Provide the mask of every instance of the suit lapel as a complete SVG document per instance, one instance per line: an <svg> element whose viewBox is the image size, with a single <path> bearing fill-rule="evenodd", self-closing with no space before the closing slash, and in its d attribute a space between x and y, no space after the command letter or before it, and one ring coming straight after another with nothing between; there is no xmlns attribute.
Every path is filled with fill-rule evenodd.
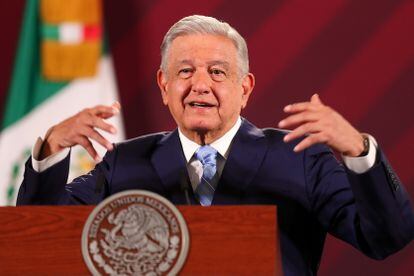
<svg viewBox="0 0 414 276"><path fill-rule="evenodd" d="M151 162L161 180L162 183L168 195L172 196L174 194L181 194L182 187L180 187L180 184L186 176L188 179L185 158L182 149L177 130L175 130L163 138L158 142L157 148L151 158ZM171 200L175 201L172 197Z"/></svg>
<svg viewBox="0 0 414 276"><path fill-rule="evenodd" d="M262 131L243 118L242 125L233 140L229 154L213 200L213 204L239 204L238 195L242 195L254 178L261 164L267 150L267 145L265 137ZM188 180L188 174L184 155L178 134L178 130L175 130L159 141L156 149L151 159L151 162L155 169L165 189L167 197L175 203L181 204L185 204L185 199L183 190L180 186L184 179ZM195 203L193 196L191 201Z"/></svg>
<svg viewBox="0 0 414 276"><path fill-rule="evenodd" d="M242 195L248 186L252 181L261 165L263 159L267 150L267 145L265 137L262 131L243 118L243 122L231 145L230 152L228 157L212 203L219 204L237 204L238 200L237 195ZM236 195L235 201L231 202L232 195Z"/></svg>

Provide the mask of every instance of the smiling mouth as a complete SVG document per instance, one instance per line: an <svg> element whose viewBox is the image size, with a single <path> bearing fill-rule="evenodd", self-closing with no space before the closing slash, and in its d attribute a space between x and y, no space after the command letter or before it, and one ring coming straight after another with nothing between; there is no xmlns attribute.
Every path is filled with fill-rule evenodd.
<svg viewBox="0 0 414 276"><path fill-rule="evenodd" d="M192 107L196 107L205 108L214 107L214 105L213 104L205 103L195 102L191 102L188 104Z"/></svg>

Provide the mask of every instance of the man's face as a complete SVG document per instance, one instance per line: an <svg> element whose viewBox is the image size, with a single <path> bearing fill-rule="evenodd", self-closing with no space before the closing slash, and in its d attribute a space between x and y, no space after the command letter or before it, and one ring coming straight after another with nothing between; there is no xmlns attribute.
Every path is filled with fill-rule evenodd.
<svg viewBox="0 0 414 276"><path fill-rule="evenodd" d="M176 38L170 46L167 58L167 72L159 71L157 77L161 91L164 104L168 106L173 117L183 133L189 138L200 143L197 137L204 137L201 142L209 143L219 138L233 126L242 110L246 105L254 84L254 78L252 74L241 76L238 68L237 51L232 41L225 37L212 35L189 35Z"/></svg>

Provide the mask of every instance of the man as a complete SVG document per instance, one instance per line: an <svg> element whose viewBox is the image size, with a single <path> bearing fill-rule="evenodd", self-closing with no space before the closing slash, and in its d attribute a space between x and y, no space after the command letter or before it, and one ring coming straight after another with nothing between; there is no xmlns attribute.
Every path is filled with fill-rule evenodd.
<svg viewBox="0 0 414 276"><path fill-rule="evenodd" d="M191 16L179 21L167 32L161 47L162 59L157 78L164 104L168 107L178 127L175 131L148 135L113 145L95 130L116 131L105 119L117 114L120 108L118 102L111 106L99 106L85 110L51 128L43 140L36 144L32 157L26 164L25 178L19 192L18 204L94 204L111 194L128 189L146 189L160 194L177 204L186 204L186 193L190 194L191 203L207 206L214 204L277 204L278 210L283 268L286 275L313 275L317 273L325 237L328 232L346 241L371 257L381 259L400 249L412 240L414 231L414 215L407 195L373 138L360 133L335 111L323 104L318 95L313 95L309 101L286 106L284 110L288 115L278 126L294 130L290 132L273 129L259 129L240 116L241 111L247 104L255 82L254 76L249 72L247 48L245 41L232 27L211 17ZM81 144L98 162L100 158L91 144L91 138L107 148L108 152L92 172L66 185L70 146ZM346 168L340 166L327 146L343 154ZM192 186L187 188L187 178Z"/></svg>

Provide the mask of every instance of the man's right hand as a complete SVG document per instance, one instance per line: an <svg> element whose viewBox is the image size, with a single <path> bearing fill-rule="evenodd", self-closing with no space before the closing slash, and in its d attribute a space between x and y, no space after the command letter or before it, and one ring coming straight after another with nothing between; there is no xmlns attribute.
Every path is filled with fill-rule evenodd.
<svg viewBox="0 0 414 276"><path fill-rule="evenodd" d="M92 108L87 108L54 126L49 129L46 135L40 152L39 159L41 160L65 148L76 145L80 145L87 150L87 151L96 162L100 162L101 158L91 143L91 139L102 145L104 147L109 151L113 149L113 145L96 130L99 129L112 134L115 134L117 130L114 126L106 122L105 120L119 113L121 107L119 102L115 102L110 106L99 105Z"/></svg>

